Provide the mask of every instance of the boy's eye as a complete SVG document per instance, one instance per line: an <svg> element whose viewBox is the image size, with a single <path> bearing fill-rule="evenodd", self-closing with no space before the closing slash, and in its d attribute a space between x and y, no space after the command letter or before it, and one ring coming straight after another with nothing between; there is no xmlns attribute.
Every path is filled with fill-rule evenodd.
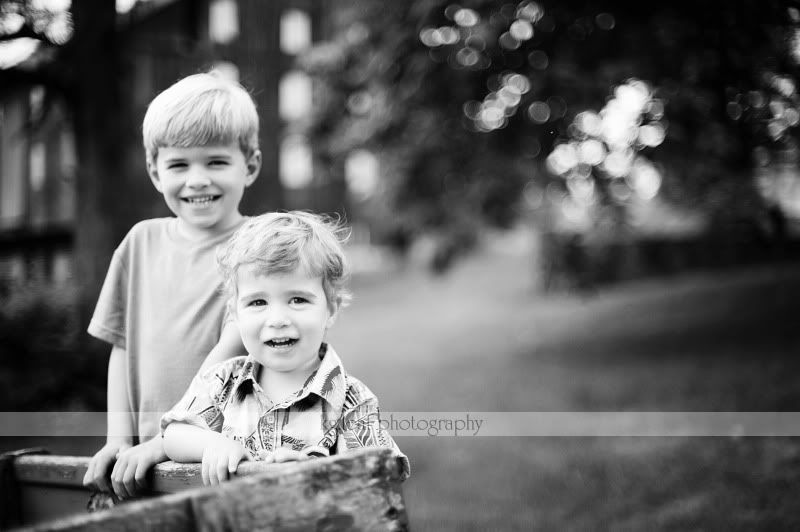
<svg viewBox="0 0 800 532"><path fill-rule="evenodd" d="M211 167L212 166L226 166L228 165L228 161L224 160L213 160L209 163Z"/></svg>
<svg viewBox="0 0 800 532"><path fill-rule="evenodd" d="M187 167L186 163L174 162L176 163L169 163L167 166L168 169L181 169Z"/></svg>
<svg viewBox="0 0 800 532"><path fill-rule="evenodd" d="M293 297L289 300L290 304L301 304L306 303L309 301L308 300L302 297Z"/></svg>
<svg viewBox="0 0 800 532"><path fill-rule="evenodd" d="M256 299L251 301L246 305L249 307L257 307L264 306L268 303L263 299Z"/></svg>

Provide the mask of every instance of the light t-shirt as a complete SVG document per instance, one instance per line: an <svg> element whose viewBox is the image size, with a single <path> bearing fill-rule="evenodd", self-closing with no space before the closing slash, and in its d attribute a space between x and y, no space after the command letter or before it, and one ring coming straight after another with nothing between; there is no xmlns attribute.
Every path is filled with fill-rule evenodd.
<svg viewBox="0 0 800 532"><path fill-rule="evenodd" d="M140 222L131 229L114 253L88 331L93 336L125 349L130 408L134 430L142 442L158 434L160 417L179 400L207 355L218 341L225 318L225 299L222 292L222 281L216 266L216 248L227 240L235 230L201 242L189 241L178 232L177 218L159 218Z"/></svg>

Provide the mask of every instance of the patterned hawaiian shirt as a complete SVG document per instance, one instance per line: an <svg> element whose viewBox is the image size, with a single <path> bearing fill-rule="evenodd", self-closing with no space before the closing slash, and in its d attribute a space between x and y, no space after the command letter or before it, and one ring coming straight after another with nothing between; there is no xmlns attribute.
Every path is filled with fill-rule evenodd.
<svg viewBox="0 0 800 532"><path fill-rule="evenodd" d="M393 449L401 460L404 478L410 473L409 463L381 422L378 399L362 382L346 373L339 357L331 347L324 343L320 352L321 363L301 389L281 402L273 404L257 382L261 365L249 356L236 357L223 362L196 376L187 391L177 405L163 416L161 422L162 432L170 423L181 422L222 433L227 437L240 441L255 459L279 447L284 447L312 455L328 455L365 447L385 447Z"/></svg>

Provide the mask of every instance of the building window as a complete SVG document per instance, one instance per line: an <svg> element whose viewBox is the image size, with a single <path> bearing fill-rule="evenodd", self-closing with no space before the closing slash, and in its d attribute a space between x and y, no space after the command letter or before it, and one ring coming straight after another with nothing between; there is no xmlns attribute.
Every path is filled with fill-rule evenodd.
<svg viewBox="0 0 800 532"><path fill-rule="evenodd" d="M32 87L29 93L29 106L30 116L32 120L38 120L41 116L43 110L46 91L44 86L38 85Z"/></svg>
<svg viewBox="0 0 800 532"><path fill-rule="evenodd" d="M34 142L31 146L29 153L29 175L30 197L30 221L33 226L42 226L46 224L48 216L47 199L45 192L45 186L47 165L46 148L44 142Z"/></svg>
<svg viewBox="0 0 800 532"><path fill-rule="evenodd" d="M289 71L281 78L279 86L279 113L281 118L286 121L290 122L304 118L310 114L312 106L312 82L310 77L306 74L300 71Z"/></svg>
<svg viewBox="0 0 800 532"><path fill-rule="evenodd" d="M345 178L349 192L356 200L365 200L372 196L377 188L379 176L379 163L377 158L370 152L366 150L356 150L348 155L345 162Z"/></svg>
<svg viewBox="0 0 800 532"><path fill-rule="evenodd" d="M128 13L134 6L138 0L116 0L116 9L117 13L122 14Z"/></svg>
<svg viewBox="0 0 800 532"><path fill-rule="evenodd" d="M27 119L27 107L26 96L18 93L2 104L3 110L3 119L0 123L0 229L15 228L24 224L27 205L27 177L26 173L28 142L24 132Z"/></svg>
<svg viewBox="0 0 800 532"><path fill-rule="evenodd" d="M220 75L226 79L237 82L239 82L240 78L240 70L234 63L226 61L221 61L213 64L212 68L220 73Z"/></svg>
<svg viewBox="0 0 800 532"><path fill-rule="evenodd" d="M54 253L52 260L50 278L57 284L65 284L73 279L74 260L73 262L72 254L64 250L59 250Z"/></svg>
<svg viewBox="0 0 800 532"><path fill-rule="evenodd" d="M282 140L280 151L280 179L283 186L288 189L301 189L310 185L313 179L313 159L311 150L305 138L299 135L291 135Z"/></svg>
<svg viewBox="0 0 800 532"><path fill-rule="evenodd" d="M283 12L280 23L280 47L282 52L288 55L295 55L304 51L310 46L312 38L311 19L307 13L298 9L290 9Z"/></svg>
<svg viewBox="0 0 800 532"><path fill-rule="evenodd" d="M75 220L76 206L76 192L75 188L77 169L77 155L74 135L71 125L68 121L60 134L60 173L56 176L54 214L54 222L71 222Z"/></svg>
<svg viewBox="0 0 800 532"><path fill-rule="evenodd" d="M41 191L44 185L46 174L46 152L44 143L40 142L36 142L31 147L29 154L29 175L31 190L35 193Z"/></svg>
<svg viewBox="0 0 800 532"><path fill-rule="evenodd" d="M238 5L236 0L211 0L209 7L209 36L212 41L218 44L229 44L238 37L240 31Z"/></svg>

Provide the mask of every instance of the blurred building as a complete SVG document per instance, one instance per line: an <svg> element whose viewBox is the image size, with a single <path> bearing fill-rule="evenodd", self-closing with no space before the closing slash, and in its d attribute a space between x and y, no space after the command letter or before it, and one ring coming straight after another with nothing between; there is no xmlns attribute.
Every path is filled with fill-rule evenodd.
<svg viewBox="0 0 800 532"><path fill-rule="evenodd" d="M319 163L299 130L312 111L313 92L310 79L293 65L296 57L325 35L325 0L118 0L118 42L120 46L122 99L117 112L124 155L116 176L106 176L119 184L120 200L114 223L119 229L118 239L138 220L170 213L147 179L141 142L141 121L151 98L182 76L214 67L243 83L253 94L261 119L260 142L264 160L261 176L245 195L242 212L253 214L276 208L304 208L327 212L343 210L346 193L340 171ZM22 86L0 88L0 280L45 280L66 283L74 272L73 248L76 214L81 207L76 191L77 161L73 129L67 104L42 86Z"/></svg>

